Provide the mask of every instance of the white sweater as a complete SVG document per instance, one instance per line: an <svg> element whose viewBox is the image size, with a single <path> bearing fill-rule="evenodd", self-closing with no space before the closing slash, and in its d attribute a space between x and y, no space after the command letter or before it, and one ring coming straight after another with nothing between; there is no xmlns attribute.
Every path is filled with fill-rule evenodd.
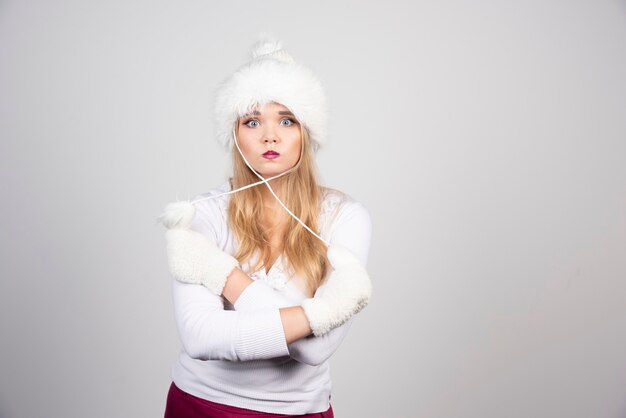
<svg viewBox="0 0 626 418"><path fill-rule="evenodd" d="M268 271L248 272L255 281L245 289L233 306L222 297L216 296L203 286L183 283L173 280L173 298L176 321L182 345L178 360L172 367L172 380L182 390L195 396L215 402L264 412L293 415L319 412L328 410L331 390L329 359L345 337L354 318L321 337L309 336L287 346L278 308L299 305L306 297L294 281L282 255ZM370 242L371 224L368 212L362 205L345 195L330 190L324 197L318 222L320 235L328 242L341 244L355 253L366 266ZM230 195L196 203L196 216L191 228L204 234L216 242L218 247L233 256L237 247L237 240L227 221L227 206ZM194 198L219 194L231 189L228 181L221 186ZM247 272L253 260L240 266Z"/></svg>

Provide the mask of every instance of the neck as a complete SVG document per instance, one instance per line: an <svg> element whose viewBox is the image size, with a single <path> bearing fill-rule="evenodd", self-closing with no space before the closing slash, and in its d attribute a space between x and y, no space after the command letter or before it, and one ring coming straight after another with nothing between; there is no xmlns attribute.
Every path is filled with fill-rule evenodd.
<svg viewBox="0 0 626 418"><path fill-rule="evenodd" d="M280 203L274 197L265 183L256 187L260 187L263 203L265 207L276 208L280 207ZM268 182L275 194L282 200L282 187L284 183L282 178L277 178Z"/></svg>

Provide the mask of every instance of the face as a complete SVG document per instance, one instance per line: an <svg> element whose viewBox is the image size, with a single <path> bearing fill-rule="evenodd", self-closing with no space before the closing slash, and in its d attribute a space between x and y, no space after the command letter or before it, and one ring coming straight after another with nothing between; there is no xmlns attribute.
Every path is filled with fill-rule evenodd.
<svg viewBox="0 0 626 418"><path fill-rule="evenodd" d="M239 146L246 159L256 171L266 178L279 174L295 166L299 160L302 146L301 126L289 109L282 105L275 103L269 103L263 107L257 108L251 113L240 118L238 122L238 138ZM238 152L235 148L234 152Z"/></svg>

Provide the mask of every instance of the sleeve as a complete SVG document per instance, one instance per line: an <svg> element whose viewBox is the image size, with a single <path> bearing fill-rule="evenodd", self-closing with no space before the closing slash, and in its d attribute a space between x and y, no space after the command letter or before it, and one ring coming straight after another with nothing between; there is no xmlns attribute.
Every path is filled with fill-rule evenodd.
<svg viewBox="0 0 626 418"><path fill-rule="evenodd" d="M342 245L355 253L366 267L371 237L371 220L368 212L360 203L352 202L338 216L330 240L331 244L336 243ZM314 366L324 363L338 348L350 329L355 317L353 317L342 325L319 337L312 335L294 342L288 345L289 355L297 361ZM256 281L244 290L234 305L235 309L242 312L250 311L255 309L271 307L285 307L294 305L284 296L261 281Z"/></svg>
<svg viewBox="0 0 626 418"><path fill-rule="evenodd" d="M213 241L217 243L219 242L218 237L222 235L222 231L220 226L222 222L219 221L222 215L218 206L215 202L209 200L196 205L196 214L190 228L192 230L198 231ZM197 195L194 200L198 198Z"/></svg>
<svg viewBox="0 0 626 418"><path fill-rule="evenodd" d="M242 361L280 357L289 355L279 310L274 307L265 307L246 312L239 312L225 309L222 297L215 295L203 286L194 284L186 284L173 279L173 297L176 323L183 348L191 358L202 360L219 360Z"/></svg>
<svg viewBox="0 0 626 418"><path fill-rule="evenodd" d="M202 360L219 360L242 361L280 357L289 355L279 310L274 307L265 307L247 312L240 312L224 309L224 299L212 293L202 285L183 283L173 279L173 300L175 319L183 348L191 358ZM218 237L215 219L219 219L220 213L212 211L208 204L198 210L191 228L218 242Z"/></svg>

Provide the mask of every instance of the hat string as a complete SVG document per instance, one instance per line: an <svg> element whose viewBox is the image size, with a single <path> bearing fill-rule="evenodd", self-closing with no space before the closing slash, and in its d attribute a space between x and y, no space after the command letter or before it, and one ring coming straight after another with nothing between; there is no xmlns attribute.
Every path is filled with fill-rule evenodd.
<svg viewBox="0 0 626 418"><path fill-rule="evenodd" d="M250 169L261 181L256 182L221 194L204 197L191 202L192 204L203 200L211 199L230 194L249 188L262 184L265 184L273 196L278 202L287 212L292 217L296 220L308 231L327 245L328 247L330 244L310 228L299 218L288 209L275 193L269 183L269 181L287 174L297 168L295 166L279 174L266 179L252 167L245 157L239 146L235 129L233 126L233 131L234 141L237 148L245 163Z"/></svg>

